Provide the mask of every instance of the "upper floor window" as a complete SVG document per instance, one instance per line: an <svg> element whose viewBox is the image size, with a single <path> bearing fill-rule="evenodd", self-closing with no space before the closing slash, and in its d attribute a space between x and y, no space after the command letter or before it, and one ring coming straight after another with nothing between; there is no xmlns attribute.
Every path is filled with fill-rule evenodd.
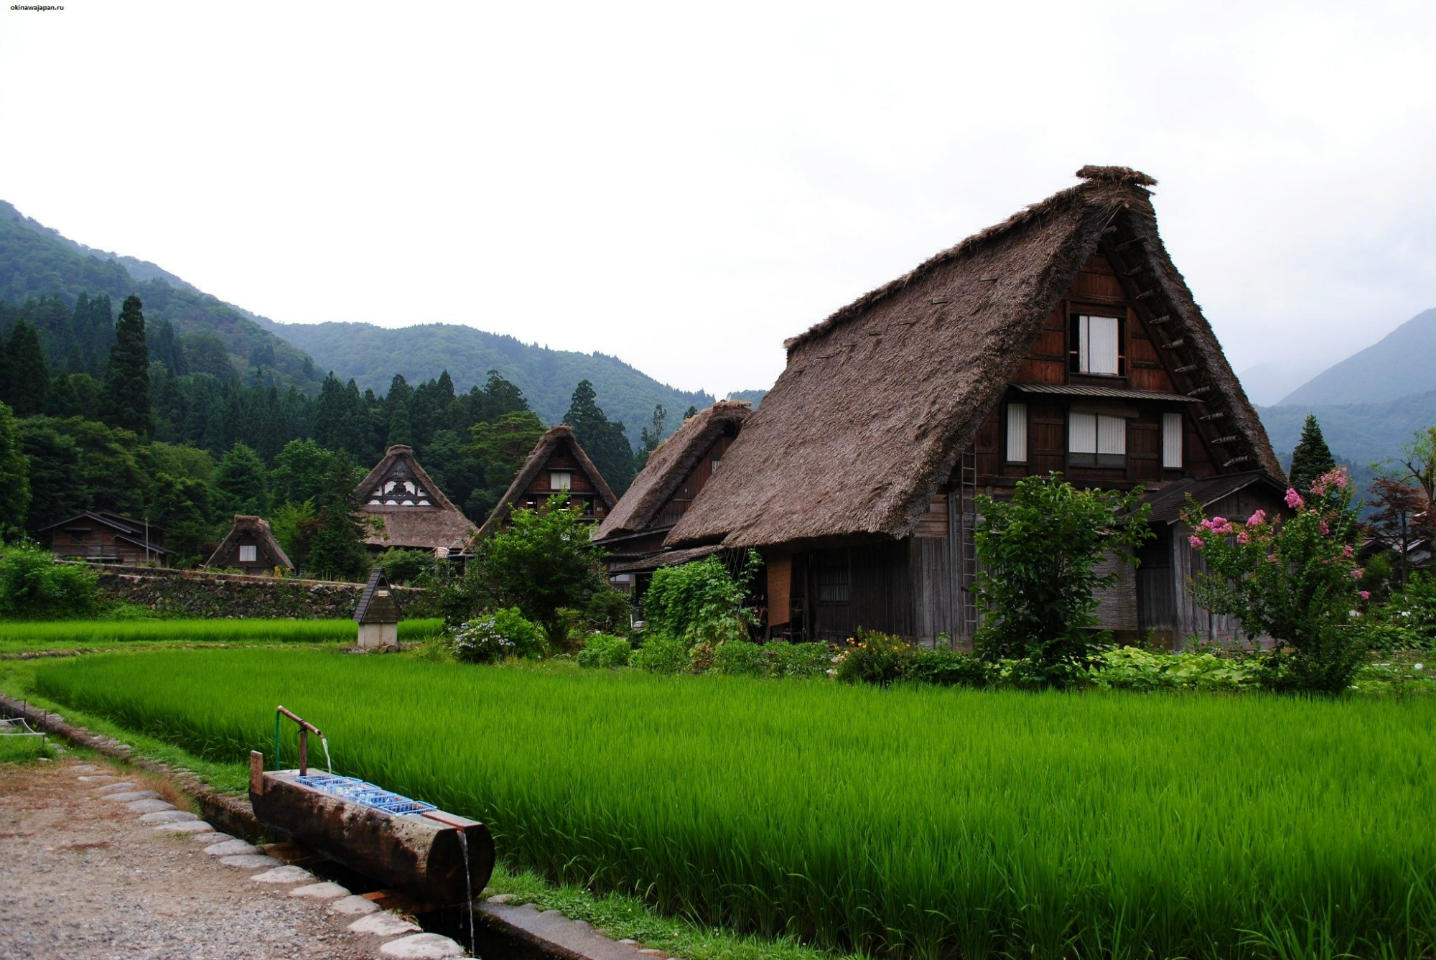
<svg viewBox="0 0 1436 960"><path fill-rule="evenodd" d="M1078 314L1073 314L1070 332L1070 367L1073 372L1100 375L1117 375L1121 374L1120 337L1120 323L1118 317Z"/></svg>
<svg viewBox="0 0 1436 960"><path fill-rule="evenodd" d="M239 549L238 561L242 563L252 563L257 561L257 549L256 545L250 544L240 544Z"/></svg>
<svg viewBox="0 0 1436 960"><path fill-rule="evenodd" d="M1070 412L1068 416L1069 435L1068 454L1068 466L1121 467L1125 465L1126 441L1126 423L1125 418L1088 413Z"/></svg>
<svg viewBox="0 0 1436 960"><path fill-rule="evenodd" d="M571 471L550 471L550 489L558 491L567 491L571 489Z"/></svg>
<svg viewBox="0 0 1436 960"><path fill-rule="evenodd" d="M1010 463L1024 463L1028 460L1027 445L1028 424L1026 404L1013 403L1006 407L1006 445L1005 460Z"/></svg>

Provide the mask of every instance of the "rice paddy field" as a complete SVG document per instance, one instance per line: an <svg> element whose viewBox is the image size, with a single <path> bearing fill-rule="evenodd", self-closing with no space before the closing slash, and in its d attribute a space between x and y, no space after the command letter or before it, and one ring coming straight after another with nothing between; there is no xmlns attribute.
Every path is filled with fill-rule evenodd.
<svg viewBox="0 0 1436 960"><path fill-rule="evenodd" d="M198 644L355 643L357 627L352 620L268 620L242 619L226 620L197 619L191 620L38 621L34 622L0 622L0 654L31 651L72 652L99 649L126 644ZM442 622L438 620L410 620L399 623L399 640L405 642L442 632Z"/></svg>
<svg viewBox="0 0 1436 960"><path fill-rule="evenodd" d="M336 770L486 821L506 862L597 889L637 893L662 909L708 923L898 958L1074 957L1421 957L1436 949L1436 714L1429 698L1326 702L1258 696L1069 694L849 687L829 683L458 666L394 657L348 657L324 650L201 649L101 655L43 664L36 672L36 692L222 762L242 764L251 748L273 752L274 707L281 703L326 730ZM294 763L290 724L283 761Z"/></svg>

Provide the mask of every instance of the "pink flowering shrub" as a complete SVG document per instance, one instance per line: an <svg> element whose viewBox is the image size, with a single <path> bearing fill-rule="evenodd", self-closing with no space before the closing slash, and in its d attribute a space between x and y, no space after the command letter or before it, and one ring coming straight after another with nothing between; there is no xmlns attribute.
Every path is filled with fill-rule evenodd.
<svg viewBox="0 0 1436 960"><path fill-rule="evenodd" d="M1350 620L1366 599L1360 583L1363 572L1357 564L1351 542L1357 532L1349 482L1343 467L1318 476L1305 497L1289 488L1284 499L1293 512L1288 518L1271 517L1259 509L1237 527L1221 516L1207 517L1192 503L1183 517L1196 531L1188 540L1204 559L1207 571L1193 578L1194 597L1211 611L1239 616L1250 639L1265 633L1278 643L1264 666L1263 682L1272 687L1337 693L1344 690L1365 653Z"/></svg>

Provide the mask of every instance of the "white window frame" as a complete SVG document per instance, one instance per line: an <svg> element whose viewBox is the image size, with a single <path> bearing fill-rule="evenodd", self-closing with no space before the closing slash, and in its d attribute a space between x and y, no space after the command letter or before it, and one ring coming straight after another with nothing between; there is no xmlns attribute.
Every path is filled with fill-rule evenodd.
<svg viewBox="0 0 1436 960"><path fill-rule="evenodd" d="M1006 462L1017 463L1026 463L1028 459L1028 416L1027 405L1022 403L1012 403L1007 405L1006 422Z"/></svg>
<svg viewBox="0 0 1436 960"><path fill-rule="evenodd" d="M1115 376L1120 374L1120 319L1114 316L1078 314L1078 373Z"/></svg>
<svg viewBox="0 0 1436 960"><path fill-rule="evenodd" d="M549 473L550 485L550 490L561 491L570 491L572 488L572 471L564 470L551 470Z"/></svg>
<svg viewBox="0 0 1436 960"><path fill-rule="evenodd" d="M238 562L243 563L252 563L257 562L257 546L252 544L241 544L239 547Z"/></svg>
<svg viewBox="0 0 1436 960"><path fill-rule="evenodd" d="M1162 468L1167 469L1183 469L1183 415L1179 413L1163 413L1162 418Z"/></svg>
<svg viewBox="0 0 1436 960"><path fill-rule="evenodd" d="M1069 463L1076 466L1120 467L1125 465L1126 447L1126 420L1122 417L1075 411L1068 411L1068 447Z"/></svg>

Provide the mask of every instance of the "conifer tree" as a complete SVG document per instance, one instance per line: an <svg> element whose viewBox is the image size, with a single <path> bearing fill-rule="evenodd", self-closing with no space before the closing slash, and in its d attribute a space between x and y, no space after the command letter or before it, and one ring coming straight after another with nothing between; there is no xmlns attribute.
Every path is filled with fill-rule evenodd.
<svg viewBox="0 0 1436 960"><path fill-rule="evenodd" d="M571 426L578 441L615 493L621 496L633 479L635 469L632 449L627 439L622 422L611 422L597 404L595 391L591 382L585 379L578 384L571 398L571 404L563 422Z"/></svg>
<svg viewBox="0 0 1436 960"><path fill-rule="evenodd" d="M1290 486L1304 494L1316 478L1329 471L1335 466L1334 458L1323 438L1320 427L1314 415L1308 413L1298 443L1294 450L1289 475Z"/></svg>
<svg viewBox="0 0 1436 960"><path fill-rule="evenodd" d="M113 426L131 430L144 437L150 436L153 430L149 390L149 361L142 304L138 297L131 295L125 301L115 327L115 338L105 376L105 420Z"/></svg>
<svg viewBox="0 0 1436 960"><path fill-rule="evenodd" d="M12 330L6 349L6 375L0 400L8 404L17 417L37 416L43 411L45 398L49 383L49 373L37 329L22 317Z"/></svg>
<svg viewBox="0 0 1436 960"><path fill-rule="evenodd" d="M212 501L219 516L225 518L235 514L262 515L267 512L266 472L263 463L255 452L244 443L237 443L224 456L217 468L214 476Z"/></svg>
<svg viewBox="0 0 1436 960"><path fill-rule="evenodd" d="M31 499L31 490L29 480L29 462L23 451L18 430L11 410L5 403L0 403L0 490L4 490L5 509L0 512L0 540L9 540L23 533Z"/></svg>

